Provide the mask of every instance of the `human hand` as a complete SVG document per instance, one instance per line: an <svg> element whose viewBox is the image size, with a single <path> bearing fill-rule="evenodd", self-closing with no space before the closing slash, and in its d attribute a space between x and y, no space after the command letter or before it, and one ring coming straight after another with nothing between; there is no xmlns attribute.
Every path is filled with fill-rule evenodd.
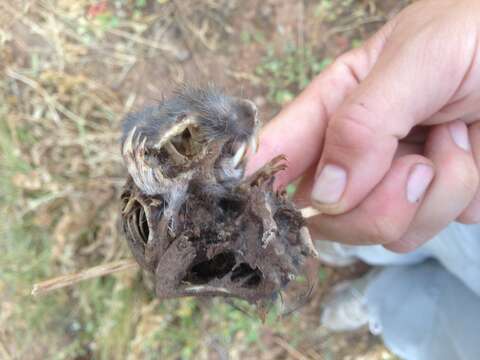
<svg viewBox="0 0 480 360"><path fill-rule="evenodd" d="M480 46L480 2L476 0L424 0L407 7L361 47L344 54L314 80L304 92L264 128L259 152L249 163L250 172L278 154L285 154L288 159L288 170L277 177L277 185L282 186L304 175L296 197L303 206L311 201L323 214L310 220L311 230L325 238L351 244L381 244L394 251L410 251L429 239L454 220L467 223L480 223L479 169L480 165L480 62L478 57Z"/></svg>

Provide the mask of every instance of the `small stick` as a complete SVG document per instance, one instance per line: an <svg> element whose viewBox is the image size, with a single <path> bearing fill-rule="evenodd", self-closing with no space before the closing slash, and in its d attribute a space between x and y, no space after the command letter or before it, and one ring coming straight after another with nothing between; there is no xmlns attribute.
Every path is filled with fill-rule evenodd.
<svg viewBox="0 0 480 360"><path fill-rule="evenodd" d="M13 359L3 342L2 338L0 336L0 356L2 356L2 359L9 360L13 360Z"/></svg>
<svg viewBox="0 0 480 360"><path fill-rule="evenodd" d="M71 286L82 281L111 274L129 269L138 268L138 265L134 259L125 259L118 261L99 265L76 273L59 276L39 283L34 284L31 294L34 296L38 296L43 295L54 290L66 287ZM321 214L318 210L312 207L307 207L300 210L304 218L312 217Z"/></svg>
<svg viewBox="0 0 480 360"><path fill-rule="evenodd" d="M310 358L304 355L281 338L277 336L273 337L273 341L288 353L291 357L292 358L298 360L310 360Z"/></svg>
<svg viewBox="0 0 480 360"><path fill-rule="evenodd" d="M137 268L138 264L132 259L126 259L118 261L99 265L76 273L64 275L41 282L34 285L31 294L34 296L42 295L54 290L65 287L71 286L79 282L89 279L108 275L113 273L130 269Z"/></svg>

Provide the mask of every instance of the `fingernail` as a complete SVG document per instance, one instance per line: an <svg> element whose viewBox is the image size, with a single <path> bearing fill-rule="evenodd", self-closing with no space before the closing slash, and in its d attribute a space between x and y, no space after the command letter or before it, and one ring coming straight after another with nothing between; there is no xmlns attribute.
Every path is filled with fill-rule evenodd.
<svg viewBox="0 0 480 360"><path fill-rule="evenodd" d="M317 178L312 191L312 199L317 202L323 204L333 204L339 201L345 189L347 181L347 175L344 169L335 165L326 165Z"/></svg>
<svg viewBox="0 0 480 360"><path fill-rule="evenodd" d="M459 121L455 121L448 125L449 130L452 138L455 144L462 149L466 151L470 151L470 144L468 132L466 125L462 123Z"/></svg>
<svg viewBox="0 0 480 360"><path fill-rule="evenodd" d="M431 165L423 164L417 164L413 169L410 174L407 183L407 198L410 203L417 203L423 196L426 191L432 180L434 175L434 171Z"/></svg>

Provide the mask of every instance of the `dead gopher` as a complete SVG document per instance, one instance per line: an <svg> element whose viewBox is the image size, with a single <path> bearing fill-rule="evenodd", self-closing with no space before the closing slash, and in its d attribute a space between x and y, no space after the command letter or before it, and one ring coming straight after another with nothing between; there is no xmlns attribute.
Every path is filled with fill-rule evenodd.
<svg viewBox="0 0 480 360"><path fill-rule="evenodd" d="M214 87L198 88L183 87L170 98L141 112L129 115L124 122L122 141L122 152L129 174L122 196L122 208L123 226L128 243L135 258L143 268L154 274L156 294L161 298L195 295L217 295L238 297L256 303L272 297L297 275L305 259L316 254L303 218L284 192L273 192L273 182L275 173L284 169L283 157L277 157L254 174L244 179L245 157L249 146L253 152L257 147L256 135L260 127L255 104L251 101L229 96Z"/></svg>

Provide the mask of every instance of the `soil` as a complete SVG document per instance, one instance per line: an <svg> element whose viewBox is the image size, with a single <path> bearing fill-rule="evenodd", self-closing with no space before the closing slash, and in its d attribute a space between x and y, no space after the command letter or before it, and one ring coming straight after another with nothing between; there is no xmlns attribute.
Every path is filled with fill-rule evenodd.
<svg viewBox="0 0 480 360"><path fill-rule="evenodd" d="M118 149L122 118L128 113L157 103L179 83L202 84L213 82L230 94L254 100L265 123L285 105L268 96L271 88L285 90L296 96L305 85L289 72L291 65L286 48L293 48L295 54L311 53L311 61L330 60L362 42L410 1L403 0L256 0L38 1L0 1L1 52L0 58L2 109L12 153L1 158L25 163L15 175L16 163L8 162L5 179L12 177L16 191L8 189L4 199L9 199L18 192L13 205L1 206L0 212L31 221L11 248L25 253L4 267L14 280L9 286L0 279L0 289L30 289L32 280L76 271L130 255L118 223L118 200L124 189L125 170ZM22 291L2 293L0 319L0 349L27 359L68 356L70 345L86 358L101 358L102 350L115 358L144 359L161 353L178 354L167 358L183 358L184 347L194 349L189 358L231 359L394 359L366 328L353 333L333 334L320 326L321 307L327 293L338 282L359 277L369 269L364 263L338 269L306 261L307 275L319 285L309 293L310 283L299 277L280 292L283 302L293 305L284 317L259 326L256 318L247 323L234 308L216 318L218 300L204 297L191 304L187 299L169 302L141 296L139 286L144 274L126 273L63 292L51 298L53 303L27 302ZM181 280L206 286L223 271L230 271L229 276L255 282L257 264L234 257L227 249L207 258L207 244L201 244ZM123 198L135 198L127 222L135 232L130 241L134 255L142 265L144 238L155 231L144 225L148 211L154 212L158 205L137 193L134 186L128 185ZM280 207L297 219L297 213L281 195L273 195L273 208ZM267 66L289 81L282 83L257 71ZM223 215L219 209L204 208L210 222ZM154 256L142 266L154 274L159 260ZM258 186L241 191L250 205ZM193 194L190 207L201 208L205 203ZM33 318L40 330L36 332L26 318ZM260 336L247 341L254 326ZM157 292L161 297L167 293L157 281ZM36 233L44 233L48 241L43 245ZM8 336L5 340L1 324L8 324ZM307 71L307 82L320 70ZM271 289L278 289L282 280L272 283ZM187 341L181 336L185 328L189 329ZM264 186L262 194L274 194ZM249 219L242 211L239 219ZM223 226L230 227L231 217ZM187 225L194 228L200 221Z"/></svg>

